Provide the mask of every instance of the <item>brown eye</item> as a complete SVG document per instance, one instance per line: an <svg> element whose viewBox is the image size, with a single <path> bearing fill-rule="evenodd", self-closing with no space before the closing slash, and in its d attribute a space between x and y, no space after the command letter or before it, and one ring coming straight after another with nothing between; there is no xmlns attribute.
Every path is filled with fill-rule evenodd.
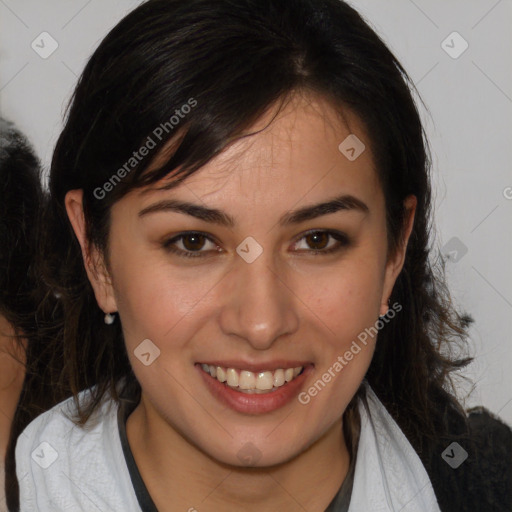
<svg viewBox="0 0 512 512"><path fill-rule="evenodd" d="M205 236L199 233L193 233L191 234L187 234L182 237L182 244L186 250L195 251L201 250L204 246L206 240Z"/></svg>
<svg viewBox="0 0 512 512"><path fill-rule="evenodd" d="M318 232L314 232L304 237L307 243L310 248L316 250L320 250L324 249L328 244L330 238L330 234L326 232Z"/></svg>
<svg viewBox="0 0 512 512"><path fill-rule="evenodd" d="M175 254L179 256L192 258L197 257L205 257L213 255L211 254L222 252L222 250L214 240L212 237L205 233L192 231L194 232L185 232L162 242L162 248L166 251Z"/></svg>
<svg viewBox="0 0 512 512"><path fill-rule="evenodd" d="M347 235L341 232L325 230L316 230L304 234L294 245L294 250L300 253L307 253L315 255L324 255L340 251L350 245L350 241Z"/></svg>

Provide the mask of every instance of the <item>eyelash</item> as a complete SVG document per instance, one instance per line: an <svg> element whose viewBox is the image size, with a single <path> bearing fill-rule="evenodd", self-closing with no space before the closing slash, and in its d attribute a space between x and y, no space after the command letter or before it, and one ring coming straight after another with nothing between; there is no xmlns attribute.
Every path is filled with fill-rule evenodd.
<svg viewBox="0 0 512 512"><path fill-rule="evenodd" d="M340 251L342 249L350 245L350 240L345 234L337 231L325 230L315 229L317 230L311 230L303 234L294 244L296 244L303 239L313 234L327 234L339 243L327 249L321 249L317 250L313 249L307 250L302 250L299 252L307 252L316 255L325 255ZM168 252L176 254L181 257L191 258L206 257L206 253L211 251L186 251L176 248L174 244L188 236L195 235L201 235L208 241L215 243L215 241L206 233L198 231L190 231L188 232L184 232L174 237L163 242L162 247Z"/></svg>

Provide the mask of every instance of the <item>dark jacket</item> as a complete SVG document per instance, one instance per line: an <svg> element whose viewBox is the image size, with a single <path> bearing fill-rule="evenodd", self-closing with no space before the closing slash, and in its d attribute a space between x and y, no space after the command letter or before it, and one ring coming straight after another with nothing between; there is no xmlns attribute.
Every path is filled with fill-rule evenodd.
<svg viewBox="0 0 512 512"><path fill-rule="evenodd" d="M470 409L468 417L469 433L462 433L462 422L455 416L451 419L453 435L442 439L425 454L419 454L427 470L442 512L512 512L512 430L483 407ZM467 452L467 457L456 469L447 463L464 453L456 446L449 448L454 441Z"/></svg>

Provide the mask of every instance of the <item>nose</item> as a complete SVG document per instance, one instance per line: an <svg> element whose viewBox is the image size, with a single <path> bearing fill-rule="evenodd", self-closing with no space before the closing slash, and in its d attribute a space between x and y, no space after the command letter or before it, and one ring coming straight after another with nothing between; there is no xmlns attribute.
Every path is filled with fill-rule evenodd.
<svg viewBox="0 0 512 512"><path fill-rule="evenodd" d="M248 263L241 259L237 261L224 282L225 289L222 294L223 300L220 315L220 326L223 332L228 335L235 335L244 340L257 350L266 350L280 337L294 333L299 326L299 322L297 298L286 282L284 268L280 272L264 251L262 255L254 262Z"/></svg>

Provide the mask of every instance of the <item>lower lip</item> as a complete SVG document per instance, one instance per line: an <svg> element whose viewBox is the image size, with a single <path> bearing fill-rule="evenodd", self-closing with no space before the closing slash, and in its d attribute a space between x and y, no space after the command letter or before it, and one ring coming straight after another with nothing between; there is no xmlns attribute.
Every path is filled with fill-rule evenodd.
<svg viewBox="0 0 512 512"><path fill-rule="evenodd" d="M217 398L220 402L228 406L235 411L248 414L261 414L271 412L284 406L296 397L307 376L312 370L312 365L307 365L304 369L302 373L289 382L280 387L276 390L263 394L249 394L236 391L225 384L212 377L201 369L200 365L196 364L196 367L213 396Z"/></svg>

